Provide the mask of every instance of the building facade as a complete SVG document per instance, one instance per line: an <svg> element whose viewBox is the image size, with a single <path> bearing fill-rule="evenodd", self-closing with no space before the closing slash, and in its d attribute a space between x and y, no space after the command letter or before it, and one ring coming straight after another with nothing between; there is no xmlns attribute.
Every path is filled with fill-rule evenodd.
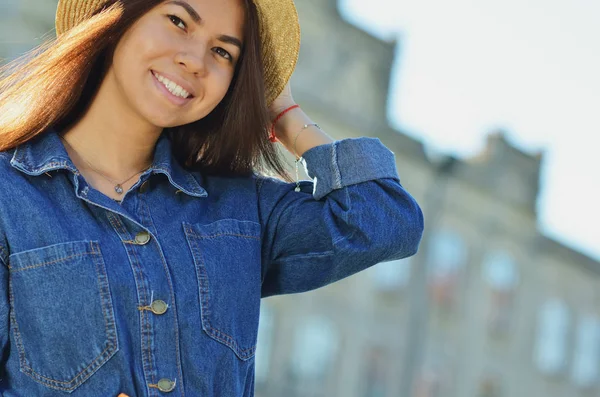
<svg viewBox="0 0 600 397"><path fill-rule="evenodd" d="M39 44L41 44L45 39L54 37L54 14L56 10L57 0L2 0L0 3L0 62L12 59L20 55Z"/></svg>
<svg viewBox="0 0 600 397"><path fill-rule="evenodd" d="M537 206L544 153L524 153L512 145L503 131L490 131L484 151L472 158L457 159L439 154L432 155L419 141L386 125L386 113L390 76L397 43L380 41L342 19L335 0L305 0L297 2L303 31L300 61L292 82L294 97L321 126L336 139L361 136L377 137L396 154L401 183L415 196L425 211L426 229L419 254L406 260L382 263L337 283L312 292L264 299L257 354L257 395L262 397L289 396L399 397L515 397L528 396L563 397L600 395L600 311L597 304L600 297L600 263L542 234L538 227Z"/></svg>
<svg viewBox="0 0 600 397"><path fill-rule="evenodd" d="M300 61L291 83L294 96L308 114L336 139L364 136L378 137L395 154L402 183L422 205L426 220L426 229L419 254L406 260L382 263L337 283L306 293L263 299L256 359L256 392L258 397L328 397L509 397L534 396L555 397L600 395L600 263L543 235L538 228L537 206L543 153L525 153L515 148L501 131L490 132L485 149L476 157L457 159L442 154L432 155L420 141L389 126L386 117L390 78L397 43L380 41L345 21L339 14L335 0L298 0L297 4L303 28ZM0 58L11 59L40 42L40 38L52 29L56 0L2 0L0 7ZM293 157L279 146L293 174Z"/></svg>

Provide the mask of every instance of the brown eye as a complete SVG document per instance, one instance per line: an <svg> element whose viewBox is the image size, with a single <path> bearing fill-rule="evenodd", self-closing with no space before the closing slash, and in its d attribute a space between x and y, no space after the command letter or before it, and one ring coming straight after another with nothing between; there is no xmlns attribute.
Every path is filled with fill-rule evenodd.
<svg viewBox="0 0 600 397"><path fill-rule="evenodd" d="M186 25L184 21L180 18L174 15L167 15L167 16L171 21L173 24L182 29L186 29ZM180 26L181 25L183 26Z"/></svg>
<svg viewBox="0 0 600 397"><path fill-rule="evenodd" d="M214 51L224 58L231 61L233 58L229 52L220 47L218 47L214 49Z"/></svg>

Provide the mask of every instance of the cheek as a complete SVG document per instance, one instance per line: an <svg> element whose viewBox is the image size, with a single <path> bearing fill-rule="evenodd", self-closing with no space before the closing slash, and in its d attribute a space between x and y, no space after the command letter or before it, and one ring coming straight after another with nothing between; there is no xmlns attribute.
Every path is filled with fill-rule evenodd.
<svg viewBox="0 0 600 397"><path fill-rule="evenodd" d="M186 123L189 122L196 121L203 118L212 112L226 96L233 78L233 73L222 68L218 70L211 71L210 76L206 81L205 86L205 94L203 98L198 98L192 110L190 110L186 118Z"/></svg>
<svg viewBox="0 0 600 397"><path fill-rule="evenodd" d="M218 96L224 97L231 85L233 80L233 69L231 69L220 66L216 68L213 73L213 89Z"/></svg>
<svg viewBox="0 0 600 397"><path fill-rule="evenodd" d="M216 107L226 95L232 82L233 76L233 72L222 65L212 64L208 73L200 82L200 85L203 86L204 95L197 99L198 106L205 107L207 106Z"/></svg>
<svg viewBox="0 0 600 397"><path fill-rule="evenodd" d="M116 49L113 59L113 65L116 77L120 84L126 91L128 88L138 90L137 84L138 85L140 81L139 74L142 64L140 57L141 53L133 50L134 46L129 45L134 43L127 42Z"/></svg>
<svg viewBox="0 0 600 397"><path fill-rule="evenodd" d="M144 25L142 26L137 26L126 35L119 44L115 53L115 58L113 61L121 70L133 73L138 73L149 68L151 60L164 55L164 49L172 48L172 44L164 34L160 34L156 31L152 32L149 26ZM135 75L127 75L129 79L135 79ZM144 75L137 75L138 78Z"/></svg>

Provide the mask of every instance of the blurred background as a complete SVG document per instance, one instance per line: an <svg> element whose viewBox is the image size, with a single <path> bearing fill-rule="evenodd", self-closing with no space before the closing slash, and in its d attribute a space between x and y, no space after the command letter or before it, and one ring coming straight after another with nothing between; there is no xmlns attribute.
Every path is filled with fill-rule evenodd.
<svg viewBox="0 0 600 397"><path fill-rule="evenodd" d="M599 396L600 390L600 240L596 229L600 219L599 145L600 65L600 4L591 0L554 1L394 0L296 0L303 30L300 60L291 84L294 96L308 114L336 139L364 136L378 137L395 155L402 184L421 204L427 222L419 253L405 260L381 263L344 280L312 292L263 299L256 359L256 396L443 397ZM56 0L0 0L0 57L5 63L52 36ZM293 158L281 147L292 171Z"/></svg>

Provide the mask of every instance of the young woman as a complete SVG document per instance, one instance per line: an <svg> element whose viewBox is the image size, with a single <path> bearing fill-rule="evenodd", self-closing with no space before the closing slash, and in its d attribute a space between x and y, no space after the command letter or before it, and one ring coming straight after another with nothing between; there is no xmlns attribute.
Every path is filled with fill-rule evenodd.
<svg viewBox="0 0 600 397"><path fill-rule="evenodd" d="M393 153L376 138L363 137L333 141L294 102L288 84L299 53L299 27L293 0L60 0L56 18L57 38L4 68L0 88L0 389L3 396L188 396L252 396L260 298L312 290L356 273L379 262L411 256L418 250L424 219L417 203L401 186ZM283 169L274 144L279 142L302 162L312 181L292 181ZM269 171L285 175L284 181L265 174Z"/></svg>

